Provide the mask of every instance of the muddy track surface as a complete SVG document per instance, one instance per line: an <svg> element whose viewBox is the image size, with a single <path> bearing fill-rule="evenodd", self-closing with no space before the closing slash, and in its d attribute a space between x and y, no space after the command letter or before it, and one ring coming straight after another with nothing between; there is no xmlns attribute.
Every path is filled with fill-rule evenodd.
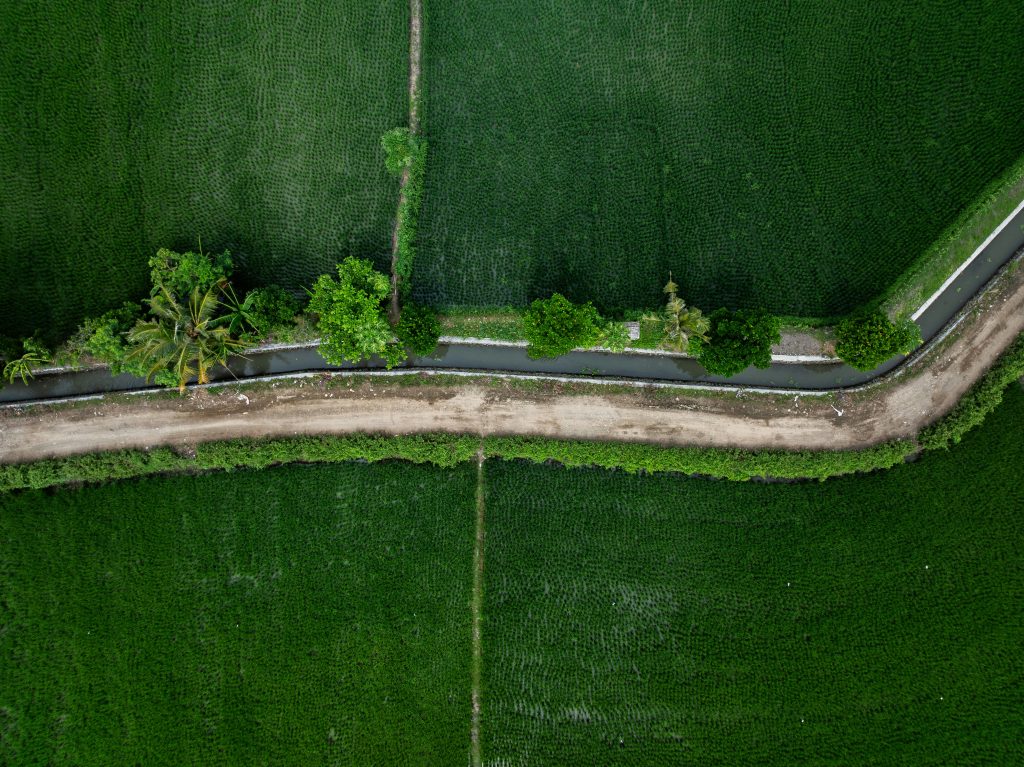
<svg viewBox="0 0 1024 767"><path fill-rule="evenodd" d="M658 444L781 449L854 449L896 438L910 437L953 407L967 389L1024 330L1024 269L1017 269L977 300L951 336L873 385L833 397L791 397L700 393L686 390L638 390L633 393L569 393L556 384L532 392L500 380L449 386L403 386L308 379L298 382L284 381L244 394L228 389L194 390L181 399L87 401L76 407L38 406L0 412L0 462L11 463L98 451L166 445L187 446L200 442L235 438L358 433L404 434L433 432L524 435L595 440L645 441Z"/></svg>

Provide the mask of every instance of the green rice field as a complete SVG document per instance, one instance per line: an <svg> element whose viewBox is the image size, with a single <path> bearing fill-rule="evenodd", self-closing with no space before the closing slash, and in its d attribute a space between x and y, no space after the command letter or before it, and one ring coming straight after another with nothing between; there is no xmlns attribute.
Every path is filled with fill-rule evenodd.
<svg viewBox="0 0 1024 767"><path fill-rule="evenodd" d="M1000 409L957 447L878 474L795 485L738 483L487 460L482 470L485 546L482 600L482 765L1015 764L1024 756L1020 650L1024 637L1024 484L1024 389L1014 384ZM470 752L471 600L477 470L467 463L449 470L394 463L305 466L126 482L99 487L14 493L0 498L0 764L465 764Z"/></svg>
<svg viewBox="0 0 1024 767"><path fill-rule="evenodd" d="M734 0L579 2L460 0L426 0L424 129L431 144L413 288L420 299L450 306L516 306L557 291L608 310L656 306L671 270L684 298L704 309L762 306L779 314L821 318L843 314L879 296L931 245L981 191L1024 153L1024 58L1018 50L1024 3L918 0L877 3L753 3Z"/></svg>
<svg viewBox="0 0 1024 767"><path fill-rule="evenodd" d="M766 485L623 475L606 471L495 463L486 471L487 553L483 736L488 765L758 765L831 764L888 765L1017 764L1024 761L1024 695L1019 668L1024 631L1024 484L1024 390L1014 385L1001 408L958 447L882 473L799 485Z"/></svg>
<svg viewBox="0 0 1024 767"><path fill-rule="evenodd" d="M278 3L237 0L143 4L111 0L6 3L0 13L0 188L0 334L27 335L39 328L56 337L70 332L85 315L95 315L148 292L148 260L160 246L181 249L231 250L244 283L279 283L292 289L308 283L350 254L387 263L399 185L385 173L378 139L385 130L407 121L408 4L343 0Z"/></svg>
<svg viewBox="0 0 1024 767"><path fill-rule="evenodd" d="M81 490L24 493L0 499L0 763L7 765L451 765L465 762L468 726L470 623L475 466L446 470L394 463L385 465L302 466L251 472L137 481Z"/></svg>

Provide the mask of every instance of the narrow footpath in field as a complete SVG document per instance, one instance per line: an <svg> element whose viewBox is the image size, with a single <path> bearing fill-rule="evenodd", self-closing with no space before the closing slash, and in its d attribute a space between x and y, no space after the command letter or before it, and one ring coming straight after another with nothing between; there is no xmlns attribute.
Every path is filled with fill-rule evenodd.
<svg viewBox="0 0 1024 767"><path fill-rule="evenodd" d="M480 738L482 661L482 627L485 525L484 454L482 445L477 454L476 522L473 563L472 612L472 659L471 674L472 696L471 704L470 759L471 767L479 767L482 763Z"/></svg>
<svg viewBox="0 0 1024 767"><path fill-rule="evenodd" d="M421 66L422 32L422 11L421 0L410 0L409 99L409 133L415 137L419 132L419 85ZM396 273L399 239L399 218L397 212L392 234L391 287L389 314L392 323L397 322L400 311L398 295L398 278ZM403 207L406 197L406 189L411 172L407 165L401 176L398 210Z"/></svg>
<svg viewBox="0 0 1024 767"><path fill-rule="evenodd" d="M43 406L0 411L0 462L13 463L99 451L167 445L185 447L204 441L251 437L283 437L306 434L377 433L381 434L446 433L528 435L568 439L637 441L662 444L797 450L855 449L892 439L911 437L949 410L1024 329L1024 269L1016 269L1002 277L999 285L980 297L950 337L875 383L858 390L817 397L703 392L685 389L568 393L558 383L526 389L496 378L459 385L396 386L364 380L357 384L328 376L277 382L240 393L229 388L192 390L183 398L142 399L126 396L82 402L73 407Z"/></svg>

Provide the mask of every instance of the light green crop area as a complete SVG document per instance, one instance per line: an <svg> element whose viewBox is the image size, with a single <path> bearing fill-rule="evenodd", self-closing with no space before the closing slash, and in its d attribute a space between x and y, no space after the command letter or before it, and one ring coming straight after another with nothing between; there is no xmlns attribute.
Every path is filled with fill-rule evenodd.
<svg viewBox="0 0 1024 767"><path fill-rule="evenodd" d="M1024 150L1024 62L1017 33L1024 24L1024 5L1016 0L752 3L747 0L647 0L643 2L427 0L424 60L426 92L424 125L430 148L414 286L419 298L447 305L519 306L555 291L609 310L656 306L671 269L684 299L704 309L762 306L779 314L821 318L846 313L882 294Z"/></svg>
<svg viewBox="0 0 1024 767"><path fill-rule="evenodd" d="M145 480L50 494L31 492L0 498L0 762L10 765L276 765L463 764L468 746L470 624L475 466L445 470L394 463L383 465L304 466L203 476Z"/></svg>
<svg viewBox="0 0 1024 767"><path fill-rule="evenodd" d="M928 454L918 462L867 476L796 485L763 485L665 477L632 477L613 472L495 462L487 467L487 553L484 655L484 749L489 765L568 765L1014 764L1021 761L1024 696L1020 681L1024 594L1024 488L1024 391L1013 385L1002 407L953 451Z"/></svg>
<svg viewBox="0 0 1024 767"><path fill-rule="evenodd" d="M299 287L350 254L387 263L398 188L384 170L378 138L384 131L407 120L408 3L343 0L280 3L239 0L148 3L58 1L2 4L0 15L0 227L0 332L18 336L40 329L56 335L71 331L86 314L97 314L148 292L148 260L160 246L180 249L231 250L245 281Z"/></svg>

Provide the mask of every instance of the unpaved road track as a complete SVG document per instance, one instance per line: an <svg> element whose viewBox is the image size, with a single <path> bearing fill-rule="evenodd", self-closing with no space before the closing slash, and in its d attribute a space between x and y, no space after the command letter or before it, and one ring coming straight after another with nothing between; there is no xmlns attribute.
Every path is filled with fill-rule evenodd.
<svg viewBox="0 0 1024 767"><path fill-rule="evenodd" d="M1024 329L1024 267L1004 276L997 286L982 296L951 337L877 383L838 398L716 395L682 390L669 394L640 389L634 394L566 394L555 385L537 393L499 382L446 386L328 385L323 381L285 382L240 396L232 390L195 390L182 399L96 401L69 408L39 406L0 413L0 462L11 463L98 451L166 445L185 446L204 441L235 438L357 433L407 434L432 432L527 435L594 440L642 441L662 444L785 449L853 449L912 435L950 409Z"/></svg>

